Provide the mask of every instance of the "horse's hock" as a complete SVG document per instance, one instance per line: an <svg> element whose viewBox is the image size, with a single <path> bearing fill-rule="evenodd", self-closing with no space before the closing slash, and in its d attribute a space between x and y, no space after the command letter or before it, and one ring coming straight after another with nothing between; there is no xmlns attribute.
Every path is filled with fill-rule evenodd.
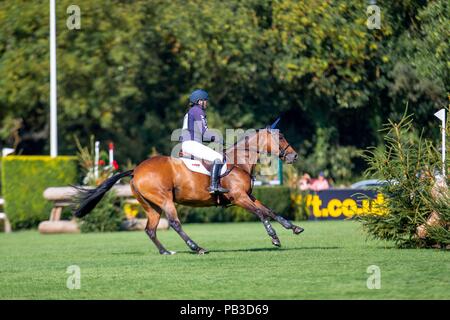
<svg viewBox="0 0 450 320"><path fill-rule="evenodd" d="M75 219L69 220L61 220L61 215L63 208L72 205L72 200L77 194L77 190L72 187L50 187L44 191L43 195L46 200L53 202L53 207L50 213L49 220L41 222L38 228L39 232L44 234L65 233L79 233L80 231L79 227ZM119 185L114 186L112 189L116 197L125 198L125 202L133 204L139 203L134 198L130 186L127 184ZM144 230L147 219L126 220L122 226L127 230ZM161 218L157 229L168 229L169 225L166 219Z"/></svg>

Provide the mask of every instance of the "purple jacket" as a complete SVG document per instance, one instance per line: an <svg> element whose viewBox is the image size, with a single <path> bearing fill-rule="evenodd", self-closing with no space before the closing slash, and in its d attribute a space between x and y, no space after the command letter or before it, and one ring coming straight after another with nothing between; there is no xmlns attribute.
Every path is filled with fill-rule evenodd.
<svg viewBox="0 0 450 320"><path fill-rule="evenodd" d="M197 105L193 105L189 110L187 114L188 115L187 128L189 132L190 136L190 140L194 140L201 143L203 140L203 136L205 132L206 132L208 128L206 116L204 111L201 106Z"/></svg>

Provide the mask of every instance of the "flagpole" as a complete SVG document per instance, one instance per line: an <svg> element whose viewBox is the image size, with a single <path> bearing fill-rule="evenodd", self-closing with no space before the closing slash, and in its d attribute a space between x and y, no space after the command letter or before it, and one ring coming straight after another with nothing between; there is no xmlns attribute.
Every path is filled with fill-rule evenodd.
<svg viewBox="0 0 450 320"><path fill-rule="evenodd" d="M57 99L56 58L56 23L55 4L55 0L50 0L50 149L51 157L56 157L58 154L58 147L57 124Z"/></svg>
<svg viewBox="0 0 450 320"><path fill-rule="evenodd" d="M442 127L441 125L442 143L441 147L442 157L442 171L443 179L446 179L446 170L445 166L446 154L446 113L444 108L433 114L441 121Z"/></svg>
<svg viewBox="0 0 450 320"><path fill-rule="evenodd" d="M446 178L446 137L446 125L445 112L444 114L444 119L442 123L442 171L444 182Z"/></svg>

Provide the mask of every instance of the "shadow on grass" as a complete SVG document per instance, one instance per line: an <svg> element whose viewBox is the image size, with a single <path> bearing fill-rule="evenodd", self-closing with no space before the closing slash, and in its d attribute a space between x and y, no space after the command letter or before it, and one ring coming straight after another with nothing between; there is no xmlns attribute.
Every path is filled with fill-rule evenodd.
<svg viewBox="0 0 450 320"><path fill-rule="evenodd" d="M212 253L216 253L249 252L264 252L287 251L292 251L315 250L332 250L341 249L343 248L334 246L332 247L305 247L283 248L270 247L260 248L236 249L216 249L208 250L207 254ZM112 255L133 255L140 256L148 252L129 251L131 252L113 252ZM197 255L197 253L193 251L187 250L180 251L176 251L177 254L188 254Z"/></svg>
<svg viewBox="0 0 450 320"><path fill-rule="evenodd" d="M313 249L314 250L321 250L325 249L326 250L341 249L341 247L305 247L285 248L268 247L264 248L259 248L237 249L213 249L209 250L209 253L217 253L238 252L260 252L281 251L300 251ZM196 252L190 251L179 251L176 253L178 253L198 254Z"/></svg>
<svg viewBox="0 0 450 320"><path fill-rule="evenodd" d="M115 255L134 255L139 256L144 254L147 252L141 251L131 251L127 252L125 251L123 252L113 252L110 254Z"/></svg>

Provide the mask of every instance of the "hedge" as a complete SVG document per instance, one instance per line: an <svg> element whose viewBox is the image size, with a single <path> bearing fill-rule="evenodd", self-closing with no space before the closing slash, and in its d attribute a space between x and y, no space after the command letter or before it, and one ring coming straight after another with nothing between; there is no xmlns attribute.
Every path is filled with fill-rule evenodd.
<svg viewBox="0 0 450 320"><path fill-rule="evenodd" d="M77 165L77 157L63 156L53 158L46 156L9 156L3 158L2 165L2 191L5 202L5 211L9 218L13 229L31 228L37 226L39 222L48 219L52 206L52 204L43 198L43 192L46 188L56 186L65 186L76 183L78 178Z"/></svg>
<svg viewBox="0 0 450 320"><path fill-rule="evenodd" d="M179 217L182 222L229 222L252 221L258 221L258 218L253 214L241 208L234 206L228 208L216 207L199 208L182 206L180 204L177 208ZM257 187L253 189L253 195L264 204L280 215L286 218L293 219L295 218L294 211L292 207L291 192L290 187L278 186L271 187Z"/></svg>

